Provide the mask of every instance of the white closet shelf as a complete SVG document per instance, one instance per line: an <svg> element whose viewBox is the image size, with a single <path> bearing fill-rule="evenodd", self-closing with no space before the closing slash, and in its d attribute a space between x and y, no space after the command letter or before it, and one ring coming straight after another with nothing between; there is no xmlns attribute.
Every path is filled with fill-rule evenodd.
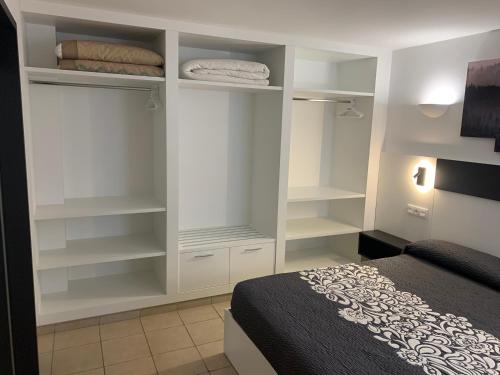
<svg viewBox="0 0 500 375"><path fill-rule="evenodd" d="M159 212L166 211L165 206L152 197L142 197L128 196L126 197L109 197L87 198L79 198L65 199L63 204L40 205L36 207L34 216L35 220L43 220L69 218L115 215L127 214Z"/></svg>
<svg viewBox="0 0 500 375"><path fill-rule="evenodd" d="M99 315L98 311L106 306L118 304L122 305L124 309L129 308L134 308L133 303L143 300L156 298L165 296L163 289L154 272L138 272L121 274L69 281L68 291L41 295L41 315L48 315L73 311L86 311L90 310L95 311Z"/></svg>
<svg viewBox="0 0 500 375"><path fill-rule="evenodd" d="M312 218L291 219L287 220L286 236L286 240L293 240L338 235L344 234L357 233L361 231L361 229L357 227L339 222L334 220L322 217L314 217Z"/></svg>
<svg viewBox="0 0 500 375"><path fill-rule="evenodd" d="M43 270L66 267L103 263L146 258L164 256L166 255L166 251L159 246L153 234L134 235L73 240L67 241L67 248L40 251L39 261L37 266L38 270Z"/></svg>
<svg viewBox="0 0 500 375"><path fill-rule="evenodd" d="M272 242L275 240L257 231L253 228L249 226L232 226L230 227L218 227L179 231L179 248L180 252L187 252L195 250L212 249L218 247L230 247Z"/></svg>
<svg viewBox="0 0 500 375"><path fill-rule="evenodd" d="M157 86L165 81L165 77L159 77L139 76L119 74L65 70L46 68L26 67L25 71L30 81L40 81L50 83L92 84L96 85L115 86L128 86L149 88Z"/></svg>
<svg viewBox="0 0 500 375"><path fill-rule="evenodd" d="M314 248L312 249L304 249L291 251L287 251L285 255L285 272L295 272L303 270L339 265L354 262L352 260L337 254L330 248Z"/></svg>
<svg viewBox="0 0 500 375"><path fill-rule="evenodd" d="M366 97L373 97L375 93L371 92L358 92L354 91L332 90L326 89L304 88L294 88L294 96L297 97L324 99L347 98Z"/></svg>
<svg viewBox="0 0 500 375"><path fill-rule="evenodd" d="M288 202L300 202L313 201L332 200L345 199L364 198L366 194L331 187L315 186L309 186L305 187L290 187L288 190Z"/></svg>
<svg viewBox="0 0 500 375"><path fill-rule="evenodd" d="M185 79L178 79L179 87L187 89L195 89L208 90L225 91L248 92L253 93L275 91L281 91L284 89L279 86L268 86L254 85L235 83L216 82L210 81L205 81Z"/></svg>

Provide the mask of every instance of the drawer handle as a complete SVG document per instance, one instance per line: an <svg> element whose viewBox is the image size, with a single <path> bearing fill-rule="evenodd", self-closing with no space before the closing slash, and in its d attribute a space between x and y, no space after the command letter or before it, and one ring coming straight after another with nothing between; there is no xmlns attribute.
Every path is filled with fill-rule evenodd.
<svg viewBox="0 0 500 375"><path fill-rule="evenodd" d="M262 246L261 248L255 248L245 249L244 252L253 252L257 251L262 250Z"/></svg>
<svg viewBox="0 0 500 375"><path fill-rule="evenodd" d="M209 254L201 254L193 256L196 258L202 258L211 257L215 255L216 254L211 253Z"/></svg>

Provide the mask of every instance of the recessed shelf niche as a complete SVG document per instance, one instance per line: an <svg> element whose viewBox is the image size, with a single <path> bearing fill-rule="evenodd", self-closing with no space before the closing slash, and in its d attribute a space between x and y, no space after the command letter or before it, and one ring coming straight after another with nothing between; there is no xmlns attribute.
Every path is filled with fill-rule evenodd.
<svg viewBox="0 0 500 375"><path fill-rule="evenodd" d="M38 221L36 225L39 252L36 263L41 294L40 307L42 316L75 312L81 314L83 309L98 309L105 305L112 305L119 302L132 302L147 298L158 297L166 294L166 239L163 227L165 222L165 213L156 213L73 218Z"/></svg>
<svg viewBox="0 0 500 375"><path fill-rule="evenodd" d="M338 97L365 97L373 96L375 88L375 82L377 59L373 57L347 53L327 51L303 48L297 48L296 53L294 77L294 87L298 95L313 95L317 97L329 98Z"/></svg>

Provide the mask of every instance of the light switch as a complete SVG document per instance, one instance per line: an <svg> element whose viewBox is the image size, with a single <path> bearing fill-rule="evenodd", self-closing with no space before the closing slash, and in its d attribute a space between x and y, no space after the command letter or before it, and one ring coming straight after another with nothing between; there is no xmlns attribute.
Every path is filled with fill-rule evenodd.
<svg viewBox="0 0 500 375"><path fill-rule="evenodd" d="M408 204L407 209L408 214L423 218L427 218L428 217L429 209L424 207L420 207L412 204Z"/></svg>

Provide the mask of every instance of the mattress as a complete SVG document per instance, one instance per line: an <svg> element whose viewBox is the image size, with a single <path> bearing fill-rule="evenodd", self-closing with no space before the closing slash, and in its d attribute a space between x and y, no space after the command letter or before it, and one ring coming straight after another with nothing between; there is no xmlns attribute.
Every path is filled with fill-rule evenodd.
<svg viewBox="0 0 500 375"><path fill-rule="evenodd" d="M414 248L409 254L338 268L275 275L242 282L235 287L231 304L231 311L234 318L279 374L472 374L500 374L500 282L500 260L473 250L455 247L451 244L432 242ZM408 318L401 309L394 313L395 306L386 306L361 298L366 291L356 285L358 273L369 274L381 283L390 295L399 297L385 300L408 299L405 304L418 306L423 316ZM363 302L372 310L366 316L358 313ZM379 293L381 289L371 288L369 292Z"/></svg>

